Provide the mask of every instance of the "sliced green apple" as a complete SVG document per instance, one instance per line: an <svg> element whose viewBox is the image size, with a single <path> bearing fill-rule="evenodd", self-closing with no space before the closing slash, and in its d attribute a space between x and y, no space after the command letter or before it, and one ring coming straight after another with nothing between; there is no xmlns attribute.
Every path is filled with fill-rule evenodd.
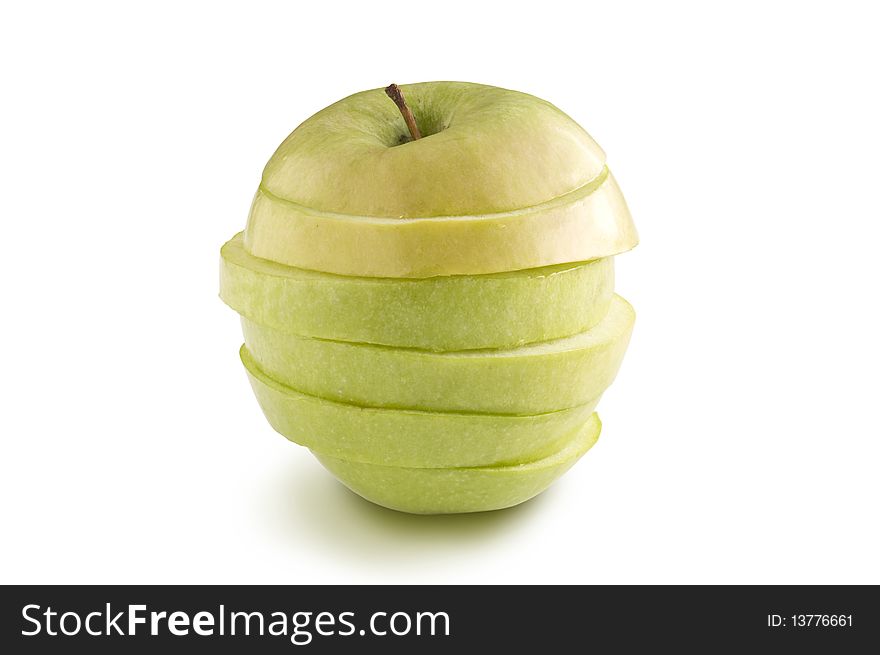
<svg viewBox="0 0 880 655"><path fill-rule="evenodd" d="M300 269L257 258L245 252L241 233L224 245L221 251L220 295L224 302L251 321L284 332L338 340L420 348L438 351L509 347L571 335L593 327L606 313L614 291L613 258L606 258L578 264L565 264L521 271L475 276L452 276L421 279L395 279L341 276Z"/></svg>
<svg viewBox="0 0 880 655"><path fill-rule="evenodd" d="M525 269L604 258L629 250L638 243L638 236L621 190L606 168L594 181L567 194L537 205L498 213L403 219L323 212L276 196L261 188L254 198L245 233L245 248L254 256L297 267L345 275L377 277L418 278L447 275L482 274Z"/></svg>
<svg viewBox="0 0 880 655"><path fill-rule="evenodd" d="M272 427L290 440L331 457L376 464L410 467L466 467L530 461L554 452L566 435L587 419L598 402L598 397L581 406L560 411L530 416L506 416L371 408L336 402L300 393L275 381L262 372L244 345L240 354L259 404Z"/></svg>
<svg viewBox="0 0 880 655"><path fill-rule="evenodd" d="M242 319L245 344L260 369L279 382L305 393L334 400L368 406L443 411L459 411L504 414L536 414L581 405L602 394L612 382L622 361L633 327L635 315L632 306L615 294L606 317L591 329L569 337L510 349L445 352L441 353L302 337L259 325L247 319Z"/></svg>
<svg viewBox="0 0 880 655"><path fill-rule="evenodd" d="M348 488L371 502L399 511L421 514L460 513L496 510L517 505L541 493L570 468L598 439L602 426L597 414L592 414L562 445L559 450L541 459L514 466L431 469L386 466L347 461L315 451L317 459Z"/></svg>

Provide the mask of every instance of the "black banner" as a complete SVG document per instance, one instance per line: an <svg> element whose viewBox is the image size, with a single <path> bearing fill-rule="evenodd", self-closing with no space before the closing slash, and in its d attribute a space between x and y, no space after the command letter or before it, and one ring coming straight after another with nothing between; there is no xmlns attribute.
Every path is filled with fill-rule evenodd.
<svg viewBox="0 0 880 655"><path fill-rule="evenodd" d="M493 651L527 652L532 649L579 650L600 649L613 652L639 652L651 644L662 650L705 652L741 647L798 648L800 652L855 652L879 641L880 604L874 587L709 587L452 587L240 586L176 587L24 586L2 588L0 647L4 653L53 653L74 650L92 653L151 652L175 653L228 646L240 652L294 653L299 651L326 653L365 651L437 653L490 645Z"/></svg>

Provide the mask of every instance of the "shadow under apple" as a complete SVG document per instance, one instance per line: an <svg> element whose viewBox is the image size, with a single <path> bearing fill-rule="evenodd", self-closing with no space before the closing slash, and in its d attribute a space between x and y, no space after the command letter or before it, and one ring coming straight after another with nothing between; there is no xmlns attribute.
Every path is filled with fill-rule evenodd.
<svg viewBox="0 0 880 655"><path fill-rule="evenodd" d="M342 485L316 462L301 461L279 469L274 478L268 480L264 492L268 497L264 507L273 530L292 546L307 543L325 553L372 563L435 562L445 556L482 549L488 545L508 537L512 532L527 529L531 518L540 512L540 506L553 493L552 489L525 503L503 510L465 514L431 515L406 514L382 507L365 500Z"/></svg>

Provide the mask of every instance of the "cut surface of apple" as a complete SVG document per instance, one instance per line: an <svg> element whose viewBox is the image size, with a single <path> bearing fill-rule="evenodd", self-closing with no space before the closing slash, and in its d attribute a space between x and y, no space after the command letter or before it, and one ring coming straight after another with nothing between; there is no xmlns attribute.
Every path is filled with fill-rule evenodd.
<svg viewBox="0 0 880 655"><path fill-rule="evenodd" d="M262 372L243 345L240 355L261 408L272 427L291 441L336 458L368 463L409 467L470 467L530 461L554 452L566 435L588 418L598 402L597 398L579 407L533 416L509 416L383 409L364 407L332 401L300 393L275 381Z"/></svg>
<svg viewBox="0 0 880 655"><path fill-rule="evenodd" d="M488 511L511 507L534 497L546 489L573 465L598 439L602 427L597 414L593 414L566 439L557 451L539 460L514 466L434 469L395 467L352 462L315 452L317 459L346 486L357 494L374 503L403 512L423 514L458 513Z"/></svg>
<svg viewBox="0 0 880 655"><path fill-rule="evenodd" d="M528 94L483 85L457 82L431 82L401 86L423 137L410 141L403 118L381 88L354 94L318 112L294 130L268 161L252 205L245 234L245 248L255 256L300 268L346 275L423 278L442 275L494 273L596 259L617 254L634 247L639 239L620 189L606 167L604 152L576 122L551 104Z"/></svg>
<svg viewBox="0 0 880 655"><path fill-rule="evenodd" d="M593 327L606 314L614 291L613 258L504 273L475 276L452 276L421 279L397 279L341 276L295 268L252 256L244 248L241 233L224 245L221 251L220 297L231 307L255 324L304 336L442 351L509 347L568 336Z"/></svg>
<svg viewBox="0 0 880 655"><path fill-rule="evenodd" d="M261 190L254 197L245 234L245 248L254 256L297 267L343 275L404 278L422 278L446 275L486 274L604 258L624 252L638 244L638 236L626 203L614 177L605 169L597 180L587 186L543 204L503 213L461 216L401 219L321 213L307 207L273 197Z"/></svg>
<svg viewBox="0 0 880 655"><path fill-rule="evenodd" d="M605 317L590 330L565 338L504 350L457 351L440 353L301 337L258 325L243 317L242 322L246 346L258 367L273 379L302 392L338 401L377 407L504 414L537 414L581 405L601 395L614 380L625 353L636 316L630 304L616 294Z"/></svg>

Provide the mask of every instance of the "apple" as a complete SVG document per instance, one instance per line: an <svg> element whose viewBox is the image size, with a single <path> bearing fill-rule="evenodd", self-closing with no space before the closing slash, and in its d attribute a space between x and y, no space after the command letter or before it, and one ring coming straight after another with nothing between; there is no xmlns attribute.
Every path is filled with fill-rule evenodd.
<svg viewBox="0 0 880 655"><path fill-rule="evenodd" d="M634 311L614 292L613 257L636 246L638 239L627 205L598 145L577 123L548 102L516 91L460 82L434 82L361 92L317 112L293 131L267 162L244 229L221 250L221 298L240 314L245 340L239 354L260 405L272 428L309 449L345 485L371 501L408 513L485 512L521 503L544 490L594 444L602 427L594 409L617 373L633 328Z"/></svg>
<svg viewBox="0 0 880 655"><path fill-rule="evenodd" d="M526 94L474 83L434 82L402 86L424 138L407 141L403 120L381 89L358 93L333 104L305 121L284 141L266 165L249 217L244 239L245 249L254 256L301 268L353 276L421 278L442 275L494 273L596 259L617 254L635 246L639 240L621 191L605 165L605 153L577 123L550 103Z"/></svg>
<svg viewBox="0 0 880 655"><path fill-rule="evenodd" d="M543 458L522 465L466 468L412 468L367 464L340 459L315 451L316 458L347 487L371 502L400 511L419 514L459 513L490 511L517 505L541 493L577 462L580 457L595 444L600 434L602 424L594 412L574 433L569 435L557 451Z"/></svg>
<svg viewBox="0 0 880 655"><path fill-rule="evenodd" d="M241 233L221 248L220 298L252 323L293 334L345 341L409 347L440 351L510 347L568 336L591 328L605 316L611 301L614 282L613 258L478 276L447 276L422 279L398 279L342 276L295 268L251 256L244 248Z"/></svg>
<svg viewBox="0 0 880 655"><path fill-rule="evenodd" d="M333 400L374 407L509 414L536 414L581 405L601 395L614 380L628 344L635 318L633 308L620 296L614 296L607 314L595 327L572 336L510 349L447 352L441 353L302 337L260 325L242 318L245 343L256 364L266 375L301 392Z"/></svg>
<svg viewBox="0 0 880 655"><path fill-rule="evenodd" d="M589 417L598 402L598 397L583 405L555 412L521 416L372 408L337 402L301 393L283 385L261 371L243 345L239 352L259 404L271 426L291 441L336 458L368 463L418 468L467 467L528 462L545 456L558 449L561 440Z"/></svg>

